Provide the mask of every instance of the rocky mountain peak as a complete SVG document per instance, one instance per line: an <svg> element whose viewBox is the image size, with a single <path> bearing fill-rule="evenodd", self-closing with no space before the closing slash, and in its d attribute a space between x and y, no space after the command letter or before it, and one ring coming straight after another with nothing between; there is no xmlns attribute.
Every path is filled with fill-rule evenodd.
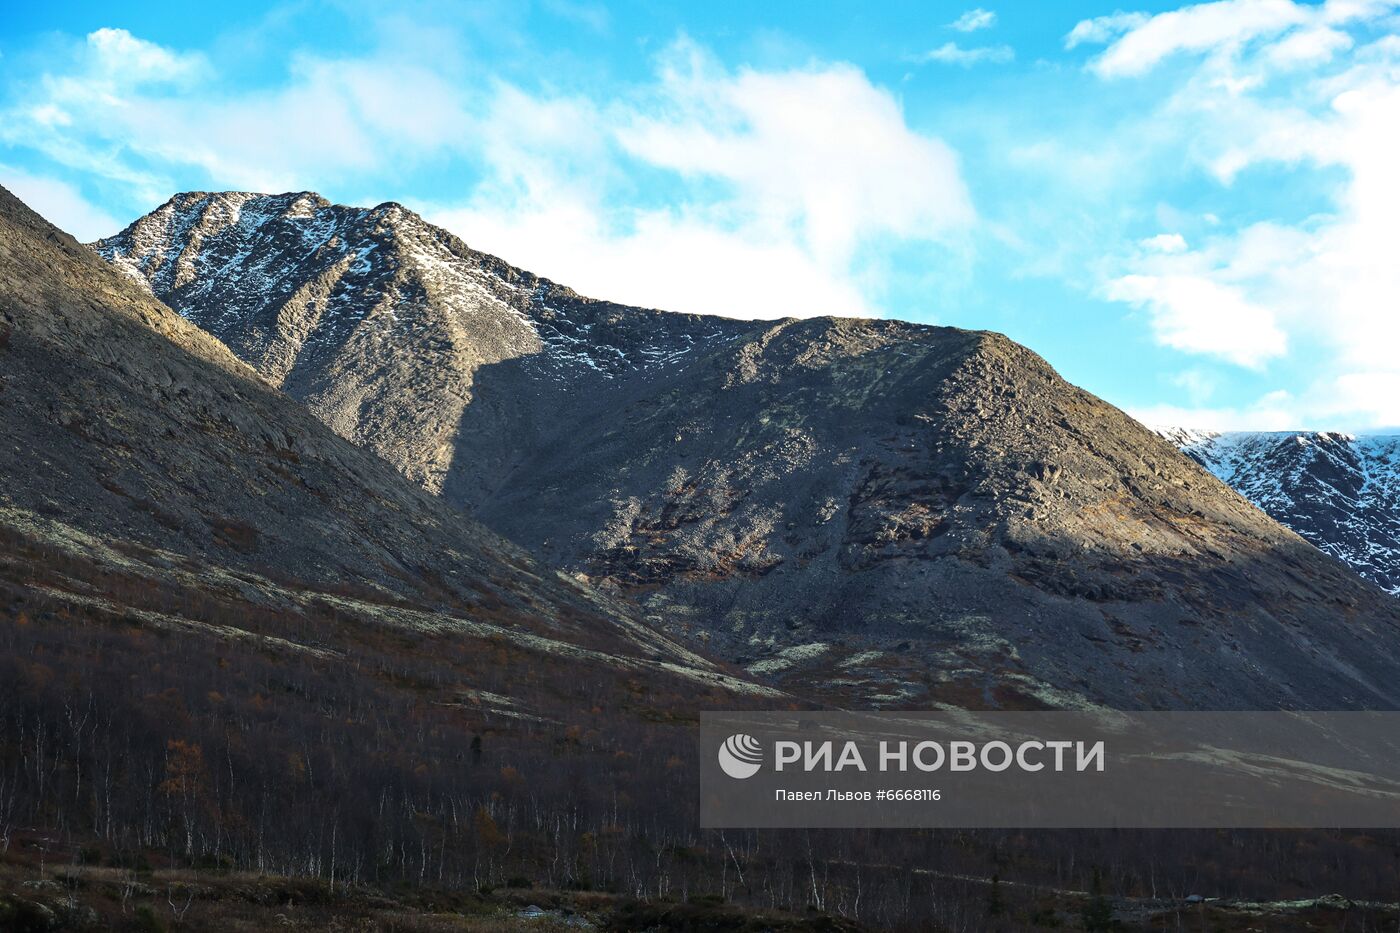
<svg viewBox="0 0 1400 933"><path fill-rule="evenodd" d="M366 209L334 205L310 191L275 195L195 192L179 195L116 235L93 245L99 254L142 281L157 297L221 340L276 385L305 402L342 435L379 452L429 489L442 489L453 458L453 439L480 370L519 359L557 384L616 378L660 365L734 333L737 326L690 317L651 315L651 326L640 331L605 302L594 302L478 251L394 201ZM397 440L407 434L415 439L410 447Z"/></svg>

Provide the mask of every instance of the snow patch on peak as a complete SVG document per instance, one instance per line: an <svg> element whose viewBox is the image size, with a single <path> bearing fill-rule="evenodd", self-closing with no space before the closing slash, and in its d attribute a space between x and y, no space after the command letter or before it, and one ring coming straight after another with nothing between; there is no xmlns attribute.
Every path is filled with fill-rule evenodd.
<svg viewBox="0 0 1400 933"><path fill-rule="evenodd" d="M1170 426L1151 426L1151 430L1179 447L1184 447L1208 444L1214 439L1220 436L1220 432L1200 430L1189 428Z"/></svg>
<svg viewBox="0 0 1400 933"><path fill-rule="evenodd" d="M437 359L441 352L462 353L478 362L529 356L527 365L551 381L614 380L631 374L656 372L740 335L743 328L724 322L628 309L589 300L471 249L395 201L364 209L333 205L315 193L194 192L177 196L118 235L93 245L96 251L198 325L213 332L254 365L267 370L269 354L281 361L273 378L283 377L309 350L324 359L355 350L341 345L356 340L363 322L375 321L370 338L376 345ZM626 324L618 310L647 315L647 327Z"/></svg>
<svg viewBox="0 0 1400 933"><path fill-rule="evenodd" d="M304 192L296 196L283 215L286 219L316 219L324 205L323 201L317 196L308 192Z"/></svg>

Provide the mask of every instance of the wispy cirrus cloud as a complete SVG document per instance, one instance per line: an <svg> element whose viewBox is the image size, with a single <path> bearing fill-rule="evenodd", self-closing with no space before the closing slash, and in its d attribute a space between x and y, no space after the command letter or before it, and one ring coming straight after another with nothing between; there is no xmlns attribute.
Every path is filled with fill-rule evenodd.
<svg viewBox="0 0 1400 933"><path fill-rule="evenodd" d="M1149 14L1138 12L1127 13L1119 11L1114 13L1079 21L1064 38L1065 49L1073 49L1082 44L1105 44L1123 34L1144 24L1151 18Z"/></svg>
<svg viewBox="0 0 1400 933"><path fill-rule="evenodd" d="M1377 19L1395 7L1393 0L1330 0L1317 6L1288 0L1215 0L1153 15L1117 13L1079 22L1065 39L1069 49L1083 43L1109 43L1108 48L1090 65L1101 77L1125 77L1145 74L1172 55L1211 53L1229 57L1237 55L1251 43L1292 33L1270 53L1282 60L1315 60L1351 43L1337 28L1351 23Z"/></svg>
<svg viewBox="0 0 1400 933"><path fill-rule="evenodd" d="M955 20L947 25L948 27L957 31L967 33L994 26L997 21L997 14L993 11L986 10L981 8L974 8L964 12Z"/></svg>
<svg viewBox="0 0 1400 933"><path fill-rule="evenodd" d="M605 34L609 31L611 20L607 7L601 3L585 2L578 0L545 0L544 7L551 13L566 20L582 26L596 33Z"/></svg>
<svg viewBox="0 0 1400 933"><path fill-rule="evenodd" d="M155 81L165 82L186 80L207 72L208 64L202 55L195 53L180 53L134 36L123 28L100 28L86 36L88 50L86 71L81 80L89 88L105 88L109 90Z"/></svg>
<svg viewBox="0 0 1400 933"><path fill-rule="evenodd" d="M1384 26L1396 3L1332 0L1320 5L1224 0L1174 10L1130 24L1091 65L1103 79L1123 80L1148 74L1171 56L1199 56L1150 119L1173 128L1189 159L1221 184L1221 195L1252 171L1282 167L1294 171L1336 172L1342 181L1326 185L1332 208L1295 219L1256 220L1242 226L1217 230L1195 245L1156 237L1124 251L1110 263L1099 293L1145 312L1155 338L1165 346L1255 369L1306 351L1307 360L1294 363L1310 374L1288 396L1295 423L1335 418L1349 424L1400 424L1400 361L1392 349L1400 343L1394 296L1400 293L1400 266L1385 256L1400 235L1400 186L1392 166L1400 162L1400 45L1390 36L1366 39L1368 29ZM1260 415L1260 406L1245 406L1236 413Z"/></svg>
<svg viewBox="0 0 1400 933"><path fill-rule="evenodd" d="M909 127L898 100L851 64L814 62L798 68L730 70L699 44L681 38L657 56L654 77L617 96L568 95L526 88L492 77L473 80L462 62L426 62L409 47L390 44L356 57L295 55L281 80L233 92L222 86L215 65L202 54L162 47L119 29L100 29L0 107L0 138L157 203L194 176L199 187L287 190L379 186L382 179L438 158L468 167L459 197L421 197L418 206L468 240L589 293L669 309L761 317L878 313L881 285L865 256L877 244L923 244L933 250L957 252L959 238L977 219L956 155L946 143ZM27 182L86 236L111 233L117 223L98 213L81 213L71 191L31 178ZM381 188L379 197L415 202L404 190ZM639 192L633 179L647 172L655 190Z"/></svg>
<svg viewBox="0 0 1400 933"><path fill-rule="evenodd" d="M236 94L221 93L212 66L202 55L163 48L120 29L103 28L89 34L68 60L12 94L0 113L0 141L39 150L54 161L138 190L140 198L164 200L179 170L196 167L228 187L285 190L307 177L333 178L381 168L395 160L422 159L444 149L466 146L472 127L465 90L421 64L391 53L359 59L328 59L303 54L292 58L283 83Z"/></svg>
<svg viewBox="0 0 1400 933"><path fill-rule="evenodd" d="M915 60L921 63L937 63L969 67L983 63L1004 64L1013 61L1015 57L1014 48L1004 45L964 48L953 42L947 42L940 46L916 56Z"/></svg>

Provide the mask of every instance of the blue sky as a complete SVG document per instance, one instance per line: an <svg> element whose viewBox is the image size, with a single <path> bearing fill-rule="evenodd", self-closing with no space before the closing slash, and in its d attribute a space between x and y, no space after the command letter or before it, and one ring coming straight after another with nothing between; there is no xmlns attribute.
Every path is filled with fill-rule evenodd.
<svg viewBox="0 0 1400 933"><path fill-rule="evenodd" d="M537 3L84 3L11 5L0 22L0 181L83 240L111 233L181 189L315 190L343 204L401 201L486 251L593 295L676 310L751 316L866 314L1002 331L1040 352L1068 378L1150 422L1231 428L1381 430L1400 422L1400 0L1231 0L1193 5L1078 2L669 4L543 0Z"/></svg>

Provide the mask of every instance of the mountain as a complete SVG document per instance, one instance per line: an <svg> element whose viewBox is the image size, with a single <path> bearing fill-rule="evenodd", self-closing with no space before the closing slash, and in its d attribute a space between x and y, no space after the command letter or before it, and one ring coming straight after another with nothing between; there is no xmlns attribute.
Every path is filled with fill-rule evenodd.
<svg viewBox="0 0 1400 933"><path fill-rule="evenodd" d="M1390 593L1400 596L1400 436L1356 436L1335 432L1205 432L1162 428L1161 434L1272 517Z"/></svg>
<svg viewBox="0 0 1400 933"><path fill-rule="evenodd" d="M470 482L470 477L453 476L453 464L462 458L459 424L476 393L474 381L513 361L528 360L530 371L521 391L560 396L581 378L597 384L665 366L752 329L737 322L623 309L584 298L473 250L396 203L365 210L335 207L310 192L271 197L242 193L180 195L118 235L97 245L98 251L254 366L267 380L306 404L341 435L376 451L434 493L451 480ZM490 457L501 472L510 469L516 445L499 444L482 450L478 436L469 454L476 463ZM492 438L531 428L513 420L493 427Z"/></svg>
<svg viewBox="0 0 1400 933"><path fill-rule="evenodd" d="M624 663L687 665L701 681L727 684L711 663L638 623L631 608L538 565L525 552L407 482L383 461L338 437L232 355L223 344L182 319L3 191L0 301L6 333L3 381L5 444L0 451L0 469L10 480L0 492L8 527L134 570L133 561L157 578L181 576L159 553L224 574L265 575L256 585L276 592L285 580L316 591L352 593L365 600L406 604L425 611L478 613L487 605L528 641L541 636L617 652ZM94 541L126 540L133 552L117 559Z"/></svg>
<svg viewBox="0 0 1400 933"><path fill-rule="evenodd" d="M368 210L336 206L312 194L192 193L181 195L94 248L185 317L213 334L342 435L366 444L420 483L574 576L642 603L653 626L729 657L794 692L865 705L1252 707L1393 707L1400 698L1400 606L1254 508L1162 438L1059 377L1040 357L1000 335L896 322L823 318L747 321L659 312L592 300L477 251L395 203Z"/></svg>
<svg viewBox="0 0 1400 933"><path fill-rule="evenodd" d="M611 865L639 836L604 846L587 842L624 824L688 832L693 719L698 711L788 700L648 628L630 604L566 578L412 483L383 461L335 434L208 336L0 188L0 710L0 850L31 849L41 864L54 846L96 845L97 857L128 867L150 855L188 866L327 878L333 883L428 878L473 889L520 874L561 885L584 875L614 884Z"/></svg>

